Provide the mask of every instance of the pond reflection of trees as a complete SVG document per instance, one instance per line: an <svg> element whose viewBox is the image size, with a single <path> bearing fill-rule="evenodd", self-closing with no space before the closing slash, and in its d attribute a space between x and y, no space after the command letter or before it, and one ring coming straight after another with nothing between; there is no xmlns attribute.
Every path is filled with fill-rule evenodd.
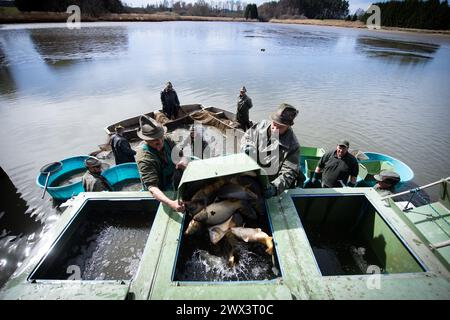
<svg viewBox="0 0 450 320"><path fill-rule="evenodd" d="M36 50L44 61L51 65L58 66L65 66L70 65L78 61L113 56L117 55L118 53L126 51L128 47L128 36L126 28L122 27L106 27L102 28L94 27L83 27L80 29L75 29L71 30L67 28L43 29L30 29L30 37Z"/></svg>
<svg viewBox="0 0 450 320"><path fill-rule="evenodd" d="M366 37L365 36L357 38L356 51L369 57L384 59L392 62L396 62L402 64L414 64L425 63L434 58L434 55L441 46L438 45L427 43L404 41L377 38L373 37Z"/></svg>
<svg viewBox="0 0 450 320"><path fill-rule="evenodd" d="M11 72L9 68L7 59L1 43L0 44L0 93L3 94L8 94L12 92L15 92L16 88L16 84Z"/></svg>

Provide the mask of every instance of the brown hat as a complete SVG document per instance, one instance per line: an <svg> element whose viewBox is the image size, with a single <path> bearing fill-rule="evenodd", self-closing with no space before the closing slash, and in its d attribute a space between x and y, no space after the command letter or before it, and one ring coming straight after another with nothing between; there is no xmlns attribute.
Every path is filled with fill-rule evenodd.
<svg viewBox="0 0 450 320"><path fill-rule="evenodd" d="M167 128L158 123L157 121L151 118L144 115L143 114L140 118L139 122L140 124L140 128L137 133L138 137L142 139L143 140L154 140L162 138L167 131Z"/></svg>
<svg viewBox="0 0 450 320"><path fill-rule="evenodd" d="M292 126L294 123L293 121L298 114L298 110L294 107L291 105L284 103L282 103L278 108L276 112L271 115L271 119L276 122L280 124L288 126Z"/></svg>
<svg viewBox="0 0 450 320"><path fill-rule="evenodd" d="M393 186L397 184L401 179L399 174L395 172L386 170L382 170L379 174L374 175L375 180L379 181L380 182L384 182Z"/></svg>
<svg viewBox="0 0 450 320"><path fill-rule="evenodd" d="M102 162L98 159L94 157L88 157L84 162L85 167L89 169L89 168L100 167L102 164Z"/></svg>

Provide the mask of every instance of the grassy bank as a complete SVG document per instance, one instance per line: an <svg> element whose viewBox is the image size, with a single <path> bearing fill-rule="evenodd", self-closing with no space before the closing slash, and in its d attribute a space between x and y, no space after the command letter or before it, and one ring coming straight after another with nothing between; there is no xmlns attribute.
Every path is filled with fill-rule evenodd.
<svg viewBox="0 0 450 320"><path fill-rule="evenodd" d="M106 14L98 17L82 15L81 20L83 22L110 21L146 21L151 22L174 21L232 21L239 22L250 21L243 18L219 17L191 16L181 16L177 14L171 13L143 14L136 14L130 13L128 14ZM1 9L14 9L16 10L10 10L0 11L0 23L26 23L49 22L65 22L70 15L66 13L54 12L20 12L15 8L0 8Z"/></svg>
<svg viewBox="0 0 450 320"><path fill-rule="evenodd" d="M97 17L84 15L81 19L82 22L113 21L126 21L137 22L141 21L150 22L175 21L214 21L237 22L244 22L246 21L257 22L257 20L246 20L243 18L221 17L193 16L183 16L170 12L163 12L154 14L137 14L133 13L121 14L107 14ZM21 12L14 8L4 8L0 7L0 23L28 23L51 22L66 22L69 14L65 13L51 12ZM348 21L333 19L270 19L270 23L296 24L341 27L354 28L366 28L366 25L360 21ZM431 30L389 27L382 27L382 30L389 31L412 32L428 33L450 35L450 30Z"/></svg>
<svg viewBox="0 0 450 320"><path fill-rule="evenodd" d="M272 19L268 22L274 23L295 24L311 25L328 26L338 27L357 28L367 28L363 22L359 21L351 21L328 19L321 20L319 19ZM382 30L387 31L414 32L440 34L450 35L450 30L437 30L415 29L408 28L390 27L382 27L381 31Z"/></svg>

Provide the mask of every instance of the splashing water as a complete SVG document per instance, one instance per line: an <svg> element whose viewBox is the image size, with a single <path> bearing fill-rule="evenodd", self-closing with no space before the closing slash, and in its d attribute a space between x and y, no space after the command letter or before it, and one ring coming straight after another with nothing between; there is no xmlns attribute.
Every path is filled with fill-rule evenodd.
<svg viewBox="0 0 450 320"><path fill-rule="evenodd" d="M180 281L244 281L267 280L273 279L277 277L271 256L267 255L259 244L240 243L236 246L235 255L237 262L233 267L228 267L226 256L217 256L212 254L206 250L200 249L196 249L186 263L183 271L178 274Z"/></svg>

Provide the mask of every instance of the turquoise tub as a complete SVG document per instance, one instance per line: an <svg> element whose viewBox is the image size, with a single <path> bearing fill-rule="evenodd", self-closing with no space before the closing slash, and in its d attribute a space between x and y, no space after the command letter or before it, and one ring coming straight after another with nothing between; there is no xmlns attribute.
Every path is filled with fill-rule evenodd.
<svg viewBox="0 0 450 320"><path fill-rule="evenodd" d="M86 155L82 155L64 159L60 161L62 164L61 170L51 175L50 174L47 191L53 199L63 201L70 199L73 196L75 196L84 191L81 180L74 183L62 186L55 186L55 183L66 177L87 172L83 162L90 157ZM125 163L110 168L101 173L106 178L113 188L116 185L124 181L134 180L138 181L140 178L136 163ZM43 189L44 188L47 175L40 173L37 178L36 182L39 187Z"/></svg>

